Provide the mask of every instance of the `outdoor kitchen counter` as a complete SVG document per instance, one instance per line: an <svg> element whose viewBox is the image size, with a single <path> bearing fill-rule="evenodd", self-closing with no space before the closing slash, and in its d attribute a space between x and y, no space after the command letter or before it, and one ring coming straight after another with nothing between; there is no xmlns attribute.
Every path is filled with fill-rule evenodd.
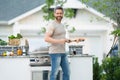
<svg viewBox="0 0 120 80"><path fill-rule="evenodd" d="M30 60L29 62L30 56L28 55L26 56L0 56L0 73L1 77L0 75L0 80L31 80L30 65L29 67L30 62Z"/></svg>
<svg viewBox="0 0 120 80"><path fill-rule="evenodd" d="M92 62L93 58L93 55L90 55L83 54L79 55L69 55L70 65L70 69L71 73L70 80L93 80L93 62L92 64L93 60Z"/></svg>
<svg viewBox="0 0 120 80"><path fill-rule="evenodd" d="M45 55L41 54L43 55L28 55L16 56L0 56L0 58L28 58L37 57L44 56L48 56L50 55ZM84 54L86 55L82 54L84 55L68 55L69 58L76 57L93 57L93 55L88 55Z"/></svg>
<svg viewBox="0 0 120 80"><path fill-rule="evenodd" d="M0 56L0 58L30 58L30 56L28 55L24 56Z"/></svg>
<svg viewBox="0 0 120 80"><path fill-rule="evenodd" d="M40 57L41 55L26 55L24 56L0 56L0 75L3 75L0 78L0 80L32 80L32 79L34 80L32 77L32 73L30 72L33 72L37 70L39 72L40 70L40 72L44 70L49 70L50 72L50 66L48 66L49 68L42 66L38 66L34 67L30 66L30 59L35 58L39 57L38 56ZM68 56L70 63L70 69L71 73L70 80L93 80L93 66L92 55L68 55ZM39 80L40 79L35 79L35 80ZM48 56L50 55L46 55L44 56Z"/></svg>
<svg viewBox="0 0 120 80"><path fill-rule="evenodd" d="M93 55L83 54L79 54L81 55L68 55L68 57L93 57Z"/></svg>

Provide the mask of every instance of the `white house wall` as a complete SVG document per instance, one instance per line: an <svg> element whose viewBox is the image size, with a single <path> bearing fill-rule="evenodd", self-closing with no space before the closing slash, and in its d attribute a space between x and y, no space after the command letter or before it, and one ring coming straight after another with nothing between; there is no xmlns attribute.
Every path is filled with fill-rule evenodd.
<svg viewBox="0 0 120 80"><path fill-rule="evenodd" d="M113 29L112 24L111 24L108 22L104 20L98 16L93 14L94 13L90 13L90 12L83 9L81 9L77 11L77 13L76 17L71 19L71 20L69 19L64 19L64 23L65 21L66 20L66 23L69 24L70 27L73 26L75 27L77 31L74 33L70 34L71 37L85 37L86 39L86 41L84 43L85 47L84 49L84 53L87 54L96 55L94 56L99 57L99 61L101 61L103 59L104 55L106 55L108 52L111 46L113 40L113 36L110 35L110 33Z"/></svg>
<svg viewBox="0 0 120 80"><path fill-rule="evenodd" d="M105 53L108 54L109 50L110 50L113 43L113 41L114 35L111 35L111 32L114 30L112 25L109 24L109 30L105 33L107 33L107 37L105 37L106 41L105 43L107 44L105 44L106 48L104 48Z"/></svg>
<svg viewBox="0 0 120 80"><path fill-rule="evenodd" d="M98 28L98 29L101 29L103 30L110 26L107 26L108 25L108 22L102 19L99 16L97 16L83 9L81 9L77 11L76 17L75 18L72 18L72 20L69 20L69 19L67 21L71 26L75 26L77 29L84 29L84 26L86 28L87 27L87 29L97 29ZM105 27L106 25L107 27ZM90 25L88 26L88 25ZM91 26L89 27L89 26ZM71 21L72 21L72 22Z"/></svg>
<svg viewBox="0 0 120 80"><path fill-rule="evenodd" d="M99 57L100 61L102 60L104 54L106 54L110 48L113 37L109 36L110 33L113 29L112 25L108 22L100 18L98 17L100 16L95 15L92 13L86 10L82 9L78 10L77 11L76 17L69 19L63 18L63 22L66 22L69 26L73 26L77 29L76 30L74 33L70 34L70 37L85 37L86 39L86 40L83 44L85 45L84 52L85 53L89 54L94 55L97 57ZM48 22L43 19L43 15L42 11L39 11L32 15L28 16L25 18L19 21L17 27L19 27L21 35L22 33L24 37L28 39L30 46L30 51L32 51L42 46L47 46L47 43L44 42L44 37L43 33L42 36L37 33L40 31L41 27L46 27ZM4 33L5 34L3 31L3 29L7 31L10 30L11 32L8 33L12 33L12 28L13 27L1 27L0 32L0 35Z"/></svg>
<svg viewBox="0 0 120 80"><path fill-rule="evenodd" d="M13 34L13 29L12 25L8 26L9 25L0 25L0 39L6 40L7 41L8 40L8 36L12 34Z"/></svg>
<svg viewBox="0 0 120 80"><path fill-rule="evenodd" d="M37 49L42 46L47 46L47 44L44 40L43 33L42 35L40 34L39 33L41 29L41 27L46 27L47 22L43 19L43 15L42 11L40 11L23 19L19 21L19 25L21 34L26 38L28 39L30 47L30 51L35 51L33 50Z"/></svg>
<svg viewBox="0 0 120 80"><path fill-rule="evenodd" d="M26 27L23 28L25 29L37 29L35 30L40 29L40 27L45 27L44 21L45 22L46 22L43 18L43 13L40 11L36 13L25 18L19 21L20 25L24 25L24 27L26 24ZM22 27L21 28L22 30ZM28 27L29 27L30 28L28 28Z"/></svg>

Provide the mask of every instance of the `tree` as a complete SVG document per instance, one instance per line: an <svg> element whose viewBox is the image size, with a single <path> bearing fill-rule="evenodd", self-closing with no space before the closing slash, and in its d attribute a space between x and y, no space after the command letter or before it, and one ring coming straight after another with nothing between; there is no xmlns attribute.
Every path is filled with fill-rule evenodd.
<svg viewBox="0 0 120 80"><path fill-rule="evenodd" d="M43 18L47 21L55 19L54 18L53 11L54 9L50 7L54 5L55 6L59 6L57 5L62 6L63 6L64 2L65 4L67 0L46 0L46 4L45 5L42 9L43 13L44 11L44 15ZM64 16L67 18L73 18L75 15L75 10L70 8L66 9L64 9ZM75 27L72 27L72 29L68 31L71 33L72 33L76 30ZM67 29L69 25L65 23L65 26ZM46 31L45 29L44 31Z"/></svg>
<svg viewBox="0 0 120 80"><path fill-rule="evenodd" d="M46 4L45 5L42 9L45 14L43 17L44 19L48 21L49 20L53 20L54 19L53 12L53 8L51 8L52 5L59 6L57 5L62 6L63 6L64 2L65 4L67 0L46 0ZM65 9L64 14L64 16L68 18L72 18L74 15L74 10L69 8L67 9Z"/></svg>
<svg viewBox="0 0 120 80"><path fill-rule="evenodd" d="M111 51L113 46L115 45L116 41L117 38L118 42L118 51L120 51L120 0L79 0L82 1L84 3L90 4L90 5L99 11L104 14L108 17L110 17L110 19L114 20L117 24L116 28L115 29L112 33L114 36L114 40L113 45L111 48L111 49L107 55L106 58L110 53Z"/></svg>

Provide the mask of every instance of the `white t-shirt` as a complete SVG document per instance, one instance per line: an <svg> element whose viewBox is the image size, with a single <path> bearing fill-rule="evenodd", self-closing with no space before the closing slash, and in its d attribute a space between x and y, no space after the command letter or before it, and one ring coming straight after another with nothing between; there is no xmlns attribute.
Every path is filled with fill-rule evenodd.
<svg viewBox="0 0 120 80"><path fill-rule="evenodd" d="M52 34L52 38L57 39L64 39L65 37L66 32L64 28L64 25L62 23L58 23L55 21L53 21L53 22L49 24L47 28L47 32ZM51 43L51 44L49 48L49 52L50 54L59 53L65 53L65 44L59 44Z"/></svg>

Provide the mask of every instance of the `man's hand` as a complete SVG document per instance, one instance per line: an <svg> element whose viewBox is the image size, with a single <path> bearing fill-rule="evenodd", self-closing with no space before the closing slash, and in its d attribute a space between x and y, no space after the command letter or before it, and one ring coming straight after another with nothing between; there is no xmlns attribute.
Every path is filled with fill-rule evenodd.
<svg viewBox="0 0 120 80"><path fill-rule="evenodd" d="M77 43L80 42L85 41L85 39L83 38L77 38L75 39Z"/></svg>
<svg viewBox="0 0 120 80"><path fill-rule="evenodd" d="M60 43L64 44L67 43L76 42L78 42L76 43L81 42L86 40L83 38L76 38L74 39L60 39Z"/></svg>
<svg viewBox="0 0 120 80"><path fill-rule="evenodd" d="M60 43L62 44L69 43L72 41L69 39L60 39Z"/></svg>
<svg viewBox="0 0 120 80"><path fill-rule="evenodd" d="M66 39L66 43L68 43L73 42L69 39Z"/></svg>
<svg viewBox="0 0 120 80"><path fill-rule="evenodd" d="M74 38L76 39L71 39L70 42L78 42L76 43L80 42L85 41L85 38Z"/></svg>

